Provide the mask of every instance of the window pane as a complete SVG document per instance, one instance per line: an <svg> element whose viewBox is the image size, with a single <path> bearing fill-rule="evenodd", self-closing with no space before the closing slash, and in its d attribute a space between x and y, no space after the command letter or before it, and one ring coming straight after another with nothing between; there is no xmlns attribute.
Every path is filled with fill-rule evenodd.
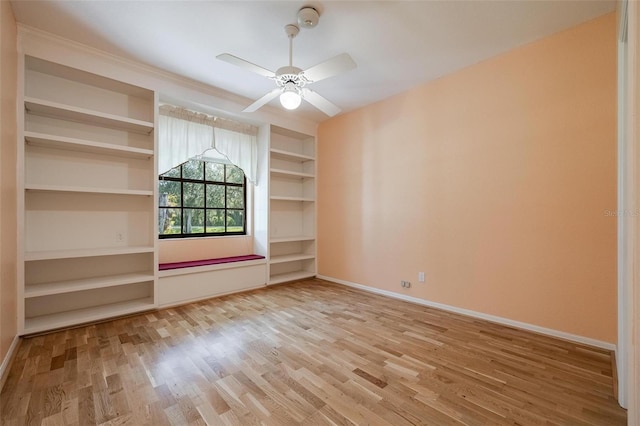
<svg viewBox="0 0 640 426"><path fill-rule="evenodd" d="M191 160L183 164L183 178L188 179L194 179L203 180L204 176L203 171L203 162L198 160Z"/></svg>
<svg viewBox="0 0 640 426"><path fill-rule="evenodd" d="M160 176L158 183L159 194L158 229L159 235L164 238L193 236L200 237L205 234L244 234L246 230L244 224L246 217L244 174L238 167L228 164L196 160L190 160ZM163 177L172 177L177 181L163 180Z"/></svg>
<svg viewBox="0 0 640 426"><path fill-rule="evenodd" d="M204 207L204 184L200 183L187 183L186 181L183 185L184 195L183 197L184 201L184 207Z"/></svg>
<svg viewBox="0 0 640 426"><path fill-rule="evenodd" d="M235 166L231 165L227 165L226 168L226 178L227 182L232 183L243 183L244 175L241 169Z"/></svg>
<svg viewBox="0 0 640 426"><path fill-rule="evenodd" d="M204 233L204 209L184 209L183 234L193 234Z"/></svg>
<svg viewBox="0 0 640 426"><path fill-rule="evenodd" d="M180 166L179 166L172 169L161 175L159 176L164 177L171 177L180 178Z"/></svg>
<svg viewBox="0 0 640 426"><path fill-rule="evenodd" d="M181 222L180 209L160 208L159 211L159 235L180 234L181 232Z"/></svg>
<svg viewBox="0 0 640 426"><path fill-rule="evenodd" d="M229 186L227 189L227 208L237 208L241 209L244 208L244 187L233 187Z"/></svg>
<svg viewBox="0 0 640 426"><path fill-rule="evenodd" d="M224 185L207 184L207 191L206 208L225 208L225 194Z"/></svg>
<svg viewBox="0 0 640 426"><path fill-rule="evenodd" d="M164 207L171 207L180 206L181 198L181 187L180 182L174 181L159 181L159 206Z"/></svg>
<svg viewBox="0 0 640 426"><path fill-rule="evenodd" d="M224 182L224 164L205 162L205 179L211 181Z"/></svg>
<svg viewBox="0 0 640 426"><path fill-rule="evenodd" d="M227 210L227 232L244 232L244 212L241 210Z"/></svg>
<svg viewBox="0 0 640 426"><path fill-rule="evenodd" d="M210 210L207 210L207 228L206 232L211 233L221 233L225 232L224 214L224 210L220 209L214 209Z"/></svg>

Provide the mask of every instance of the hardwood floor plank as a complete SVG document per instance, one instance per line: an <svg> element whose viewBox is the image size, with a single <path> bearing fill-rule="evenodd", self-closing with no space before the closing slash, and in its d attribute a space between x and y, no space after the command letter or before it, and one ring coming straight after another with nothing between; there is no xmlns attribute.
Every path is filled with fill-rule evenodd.
<svg viewBox="0 0 640 426"><path fill-rule="evenodd" d="M81 388L78 393L79 397L78 402L78 412L79 422L82 424L89 424L87 425L97 424L96 421L94 403L94 398L92 389L90 386Z"/></svg>
<svg viewBox="0 0 640 426"><path fill-rule="evenodd" d="M289 425L569 425L626 425L626 412L615 402L612 356L608 351L368 293L314 279L301 281L27 338L20 344L0 398L0 423L4 425Z"/></svg>

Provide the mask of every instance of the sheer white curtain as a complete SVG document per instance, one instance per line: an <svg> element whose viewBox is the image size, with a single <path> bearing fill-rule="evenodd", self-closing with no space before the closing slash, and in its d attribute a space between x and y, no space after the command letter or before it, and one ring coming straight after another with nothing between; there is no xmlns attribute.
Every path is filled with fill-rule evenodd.
<svg viewBox="0 0 640 426"><path fill-rule="evenodd" d="M257 155L257 128L230 120L210 116L181 108L163 104L160 108L159 127L158 172L162 174L192 158L208 159L207 151L216 150L231 163L241 168L249 182L256 183Z"/></svg>
<svg viewBox="0 0 640 426"><path fill-rule="evenodd" d="M233 164L241 168L250 182L256 184L257 166L257 147L256 136L248 135L217 127L214 130L215 150L227 158Z"/></svg>
<svg viewBox="0 0 640 426"><path fill-rule="evenodd" d="M193 157L207 150L213 148L214 136L214 129L210 125L173 116L160 114L159 122L158 173L162 174Z"/></svg>

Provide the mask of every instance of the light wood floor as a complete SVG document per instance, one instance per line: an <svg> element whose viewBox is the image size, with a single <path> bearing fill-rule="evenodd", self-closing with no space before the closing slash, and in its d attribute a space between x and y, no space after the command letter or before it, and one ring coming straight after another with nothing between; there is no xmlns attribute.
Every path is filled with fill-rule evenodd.
<svg viewBox="0 0 640 426"><path fill-rule="evenodd" d="M25 339L19 349L0 400L1 425L105 424L116 425L210 424L214 425L359 424L386 425L432 424L500 425L505 424L626 425L626 412L617 405L613 393L610 353L604 351L358 291L317 280L308 280L64 331Z"/></svg>

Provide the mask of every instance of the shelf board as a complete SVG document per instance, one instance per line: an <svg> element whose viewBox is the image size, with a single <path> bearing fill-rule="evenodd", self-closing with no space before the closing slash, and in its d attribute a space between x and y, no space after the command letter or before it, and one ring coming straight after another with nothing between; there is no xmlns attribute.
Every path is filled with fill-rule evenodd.
<svg viewBox="0 0 640 426"><path fill-rule="evenodd" d="M27 317L25 320L25 334L29 334L68 326L75 325L138 312L150 310L155 308L152 297L144 298L104 305L33 317Z"/></svg>
<svg viewBox="0 0 640 426"><path fill-rule="evenodd" d="M273 275L270 277L269 284L276 284L285 282L294 281L302 279L314 277L315 273L307 271L297 271L293 272L286 273Z"/></svg>
<svg viewBox="0 0 640 426"><path fill-rule="evenodd" d="M272 176L288 178L300 179L311 178L315 178L315 175L310 173L298 172L288 170L280 169L276 169L272 168L270 171Z"/></svg>
<svg viewBox="0 0 640 426"><path fill-rule="evenodd" d="M273 158L283 159L285 160L303 162L309 161L313 161L316 159L312 156L306 155L273 148L270 151Z"/></svg>
<svg viewBox="0 0 640 426"><path fill-rule="evenodd" d="M154 246L124 246L122 247L115 247L88 249L58 250L40 251L26 252L24 258L25 261L49 260L58 259L80 258L85 257L93 257L117 255L121 255L141 253L154 253Z"/></svg>
<svg viewBox="0 0 640 426"><path fill-rule="evenodd" d="M27 131L25 131L24 136L25 140L28 145L50 148L97 154L103 154L129 158L134 158L147 159L153 156L153 150L118 145L53 135Z"/></svg>
<svg viewBox="0 0 640 426"><path fill-rule="evenodd" d="M135 132L147 134L153 130L154 123L97 111L30 97L25 97L24 101L26 110L30 113L92 124L111 128L122 129Z"/></svg>
<svg viewBox="0 0 640 426"><path fill-rule="evenodd" d="M290 242L307 241L311 241L315 240L315 237L311 236L293 236L289 237L282 237L272 238L268 241L271 243L283 243Z"/></svg>
<svg viewBox="0 0 640 426"><path fill-rule="evenodd" d="M282 201L289 201L308 202L314 202L315 200L314 198L300 197L280 196L271 196L270 198L271 200Z"/></svg>
<svg viewBox="0 0 640 426"><path fill-rule="evenodd" d="M301 142L309 139L313 139L314 136L298 132L285 128L273 125L270 126L271 134L275 134L289 138L295 139Z"/></svg>
<svg viewBox="0 0 640 426"><path fill-rule="evenodd" d="M138 190L124 189L110 188L88 187L83 187L59 185L49 185L27 184L25 186L25 190L30 191L62 192L86 193L99 194L129 195L142 196L153 196L153 190Z"/></svg>
<svg viewBox="0 0 640 426"><path fill-rule="evenodd" d="M317 257L313 254L296 253L298 254L283 255L275 256L271 256L270 260L270 264L282 263L305 260L314 259Z"/></svg>
<svg viewBox="0 0 640 426"><path fill-rule="evenodd" d="M154 97L153 91L92 73L34 57L26 55L25 58L25 69L56 77L99 88L106 90L140 98L152 102Z"/></svg>
<svg viewBox="0 0 640 426"><path fill-rule="evenodd" d="M81 291L144 282L154 280L154 274L150 272L148 273L133 273L91 278L76 280L62 281L45 283L29 285L25 285L24 298L30 298Z"/></svg>

